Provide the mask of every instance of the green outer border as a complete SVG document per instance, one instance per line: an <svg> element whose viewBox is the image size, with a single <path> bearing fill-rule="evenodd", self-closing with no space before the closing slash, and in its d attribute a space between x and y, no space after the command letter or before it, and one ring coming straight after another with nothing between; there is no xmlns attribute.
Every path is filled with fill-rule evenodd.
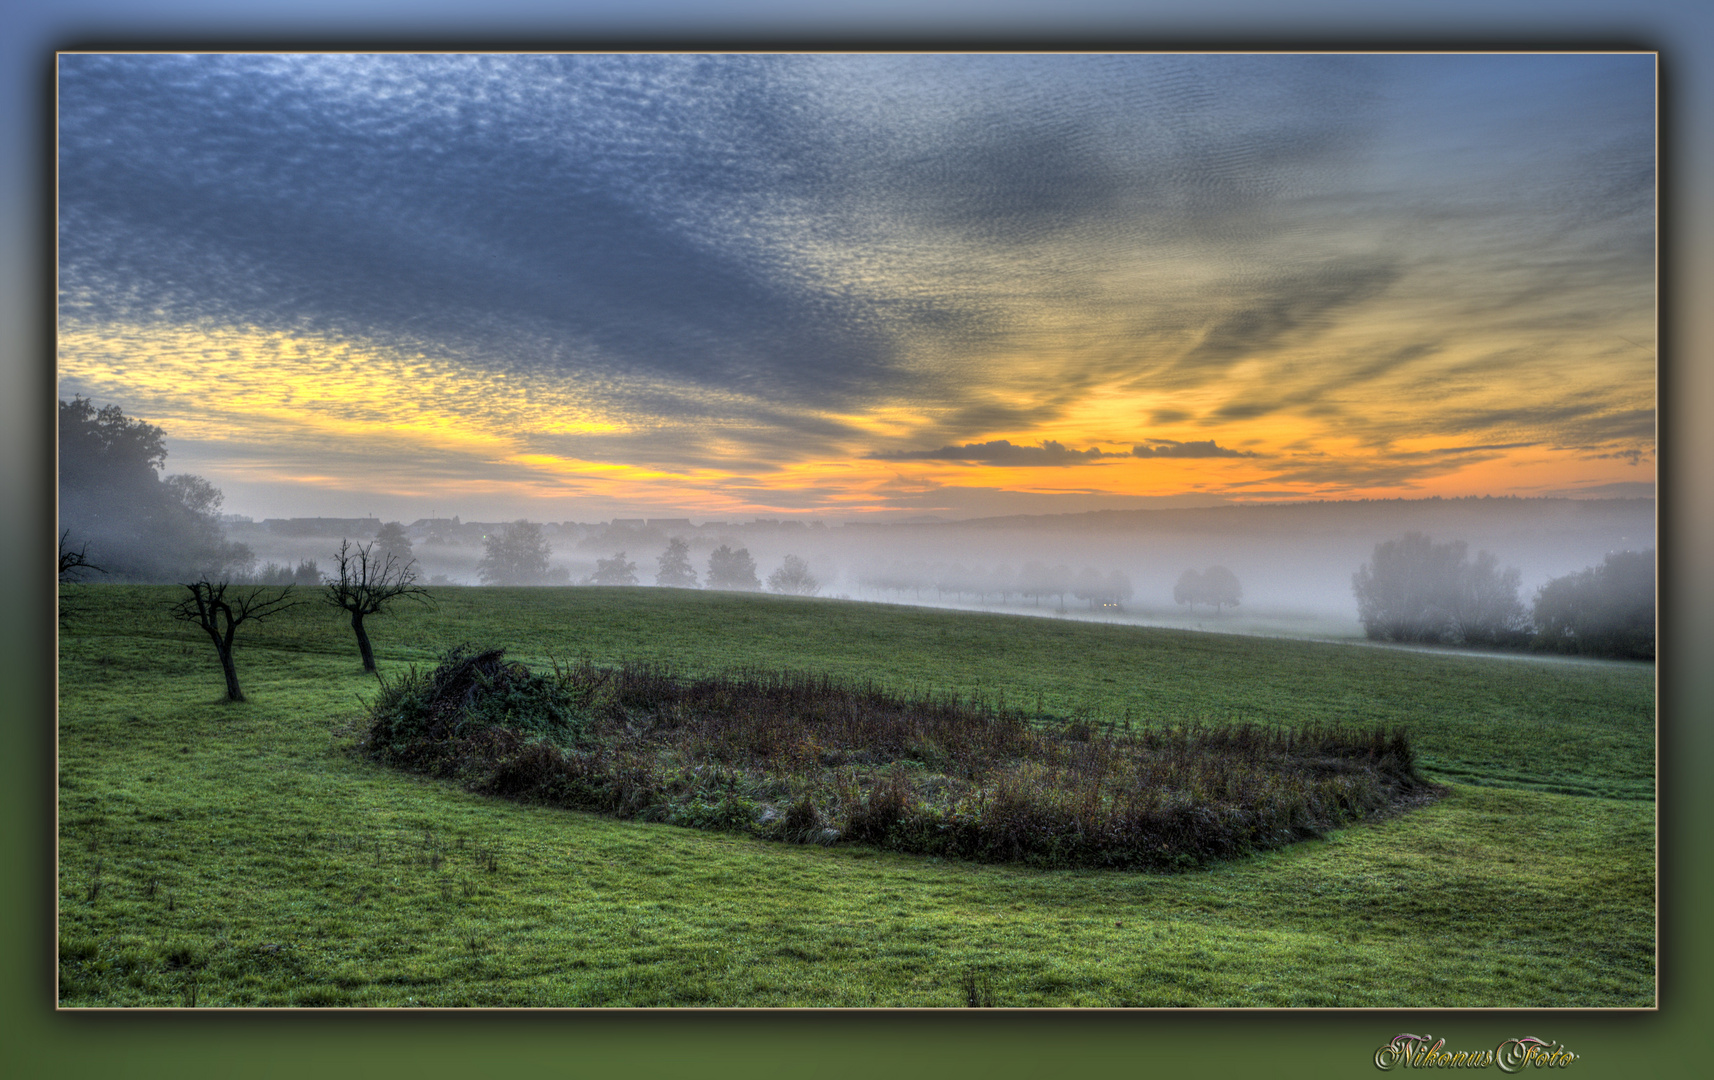
<svg viewBox="0 0 1714 1080"><path fill-rule="evenodd" d="M1483 1049L1524 1034L1559 1040L1580 1054L1575 1076L1669 1075L1700 1048L1705 1018L1714 1014L1706 965L1710 934L1692 914L1710 882L1710 850L1691 824L1714 816L1707 767L1714 763L1713 734L1694 719L1714 715L1714 670L1697 666L1690 649L1667 649L1660 713L1664 727L1661 813L1663 941L1659 1011L1156 1013L668 1013L300 1014L58 1013L50 1007L53 965L52 878L52 642L42 631L53 622L50 588L20 580L19 567L43 560L46 543L14 519L0 526L0 612L0 685L22 689L4 696L8 729L26 732L22 753L0 754L0 856L9 872L0 875L0 1062L15 1076L368 1076L382 1070L422 1076L476 1076L534 1067L550 1074L863 1076L965 1074L1065 1076L1115 1074L1374 1076L1373 1051L1402 1030L1446 1038L1449 1049ZM1663 602L1664 642L1714 640L1714 596L1702 547L1691 542L1714 531L1714 514L1688 474L1663 468L1664 505L1685 508L1663 519L1662 551L1682 602ZM6 490L32 494L17 505L51 512L51 446L44 418L15 397L4 405L9 421L26 425L37 457L4 464ZM52 297L34 295L36 320L7 318L4 325L26 329L22 348L37 357L51 357ZM1682 361L1662 370L1662 411L1676 413L1664 386L1702 378ZM52 369L32 373L24 400L45 405L53 391ZM1688 433L1669 424L1668 461L1691 461ZM1710 355L1681 333L1670 340L1664 356ZM51 67L35 80L38 92L51 90ZM51 191L51 172L38 170L41 192ZM51 225L36 237L51 253ZM1677 188L1688 198L1693 188L1683 176ZM8 296L8 316L21 308Z"/></svg>

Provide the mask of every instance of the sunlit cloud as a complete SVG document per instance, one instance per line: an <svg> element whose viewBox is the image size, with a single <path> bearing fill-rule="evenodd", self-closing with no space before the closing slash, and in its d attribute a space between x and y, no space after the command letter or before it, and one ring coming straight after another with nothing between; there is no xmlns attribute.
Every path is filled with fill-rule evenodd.
<svg viewBox="0 0 1714 1080"><path fill-rule="evenodd" d="M1090 463L1106 458L1120 457L1124 454L1105 452L1093 447L1080 451L1070 449L1056 441L1048 440L1039 446L1020 446L1003 439L980 444L968 444L960 447L948 446L934 450L879 452L868 456L874 459L895 461L934 460L1011 465L1016 466L1054 467Z"/></svg>
<svg viewBox="0 0 1714 1080"><path fill-rule="evenodd" d="M1133 499L1629 491L1655 453L1654 62L1650 55L965 56L65 55L59 80L59 390L121 405L169 430L173 469L193 467L233 493L250 485L311 514L321 493L370 491L445 503L463 491L600 515L652 511L872 514L927 507L949 514Z"/></svg>

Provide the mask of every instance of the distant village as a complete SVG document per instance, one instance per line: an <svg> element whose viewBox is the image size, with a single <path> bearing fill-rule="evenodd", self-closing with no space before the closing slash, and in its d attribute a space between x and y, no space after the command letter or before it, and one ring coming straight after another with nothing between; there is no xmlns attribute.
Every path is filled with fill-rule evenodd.
<svg viewBox="0 0 1714 1080"><path fill-rule="evenodd" d="M645 545L664 542L672 536L694 537L699 535L760 533L787 536L799 533L824 532L828 527L824 521L757 518L748 522L706 521L697 525L687 518L615 518L607 522L539 522L543 537L558 548L568 546L602 548L612 543ZM229 535L238 540L263 534L283 538L330 537L373 537L384 521L377 517L314 517L268 518L258 522L246 515L226 514L221 519ZM458 515L448 518L421 518L402 525L413 545L478 545L510 522L498 521L463 521Z"/></svg>

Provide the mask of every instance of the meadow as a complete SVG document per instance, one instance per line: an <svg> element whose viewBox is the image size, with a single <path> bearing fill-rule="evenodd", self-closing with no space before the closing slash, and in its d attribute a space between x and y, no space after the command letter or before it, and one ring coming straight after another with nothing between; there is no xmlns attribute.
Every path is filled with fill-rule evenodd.
<svg viewBox="0 0 1714 1080"><path fill-rule="evenodd" d="M166 614L179 589L92 584L62 589L59 743L59 993L62 1006L1347 1006L1646 1007L1655 1004L1654 667L1477 656L843 602L657 589L438 589L433 609L408 605L370 625L383 677L397 678L462 642L498 646L527 664L653 662L692 676L744 668L821 673L912 694L979 696L1070 723L1330 725L1409 730L1420 769L1448 792L1432 804L1273 850L1170 873L965 862L849 844L820 847L504 801L374 763L359 751L367 707L378 691L337 611L314 604L239 630L238 667L249 702L228 703L211 644Z"/></svg>

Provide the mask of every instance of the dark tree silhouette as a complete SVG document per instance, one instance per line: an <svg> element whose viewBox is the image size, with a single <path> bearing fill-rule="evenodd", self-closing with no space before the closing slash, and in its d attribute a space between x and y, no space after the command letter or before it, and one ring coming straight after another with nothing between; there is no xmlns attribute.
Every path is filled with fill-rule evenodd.
<svg viewBox="0 0 1714 1080"><path fill-rule="evenodd" d="M812 596L820 591L820 583L811 573L806 561L794 555L787 554L781 567L769 575L767 582L770 589L777 593L796 595Z"/></svg>
<svg viewBox="0 0 1714 1080"><path fill-rule="evenodd" d="M504 526L497 532L485 538L485 556L478 565L478 576L484 585L532 585L545 583L549 577L548 561L551 549L542 535L540 525L521 519Z"/></svg>
<svg viewBox="0 0 1714 1080"><path fill-rule="evenodd" d="M760 582L757 577L755 563L746 548L740 548L734 551L727 545L722 545L711 553L706 586L711 589L754 591L760 589Z"/></svg>
<svg viewBox="0 0 1714 1080"><path fill-rule="evenodd" d="M228 701L245 701L237 677L233 653L234 636L238 626L247 621L261 621L297 605L300 601L292 600L293 585L275 589L253 587L228 597L229 583L223 580L217 583L202 579L184 585L191 595L169 608L173 617L179 620L194 623L204 630L215 645L225 677Z"/></svg>
<svg viewBox="0 0 1714 1080"><path fill-rule="evenodd" d="M659 557L656 585L667 587L696 588L698 584L696 573L689 559L689 545L684 539L675 537L670 539L667 548Z"/></svg>
<svg viewBox="0 0 1714 1080"><path fill-rule="evenodd" d="M416 570L413 562L400 562L395 554L376 551L377 543L355 546L344 539L335 558L334 572L328 579L323 596L324 601L349 613L364 669L371 673L377 669L365 624L366 616L381 614L396 600L403 598L419 602L432 602L428 590L416 584Z"/></svg>
<svg viewBox="0 0 1714 1080"><path fill-rule="evenodd" d="M252 578L255 584L280 586L293 584L309 587L319 587L325 582L316 562L312 559L303 559L295 569L269 562Z"/></svg>
<svg viewBox="0 0 1714 1080"><path fill-rule="evenodd" d="M81 546L74 551L69 545L70 529L65 529L59 537L58 568L58 580L62 583L68 583L80 580L80 576L84 571L107 572L102 568L89 561L86 554L88 545Z"/></svg>
<svg viewBox="0 0 1714 1080"><path fill-rule="evenodd" d="M594 585L617 586L637 585L636 564L628 561L625 556L625 552L619 551L610 559L598 559L596 572L589 578L588 583Z"/></svg>

